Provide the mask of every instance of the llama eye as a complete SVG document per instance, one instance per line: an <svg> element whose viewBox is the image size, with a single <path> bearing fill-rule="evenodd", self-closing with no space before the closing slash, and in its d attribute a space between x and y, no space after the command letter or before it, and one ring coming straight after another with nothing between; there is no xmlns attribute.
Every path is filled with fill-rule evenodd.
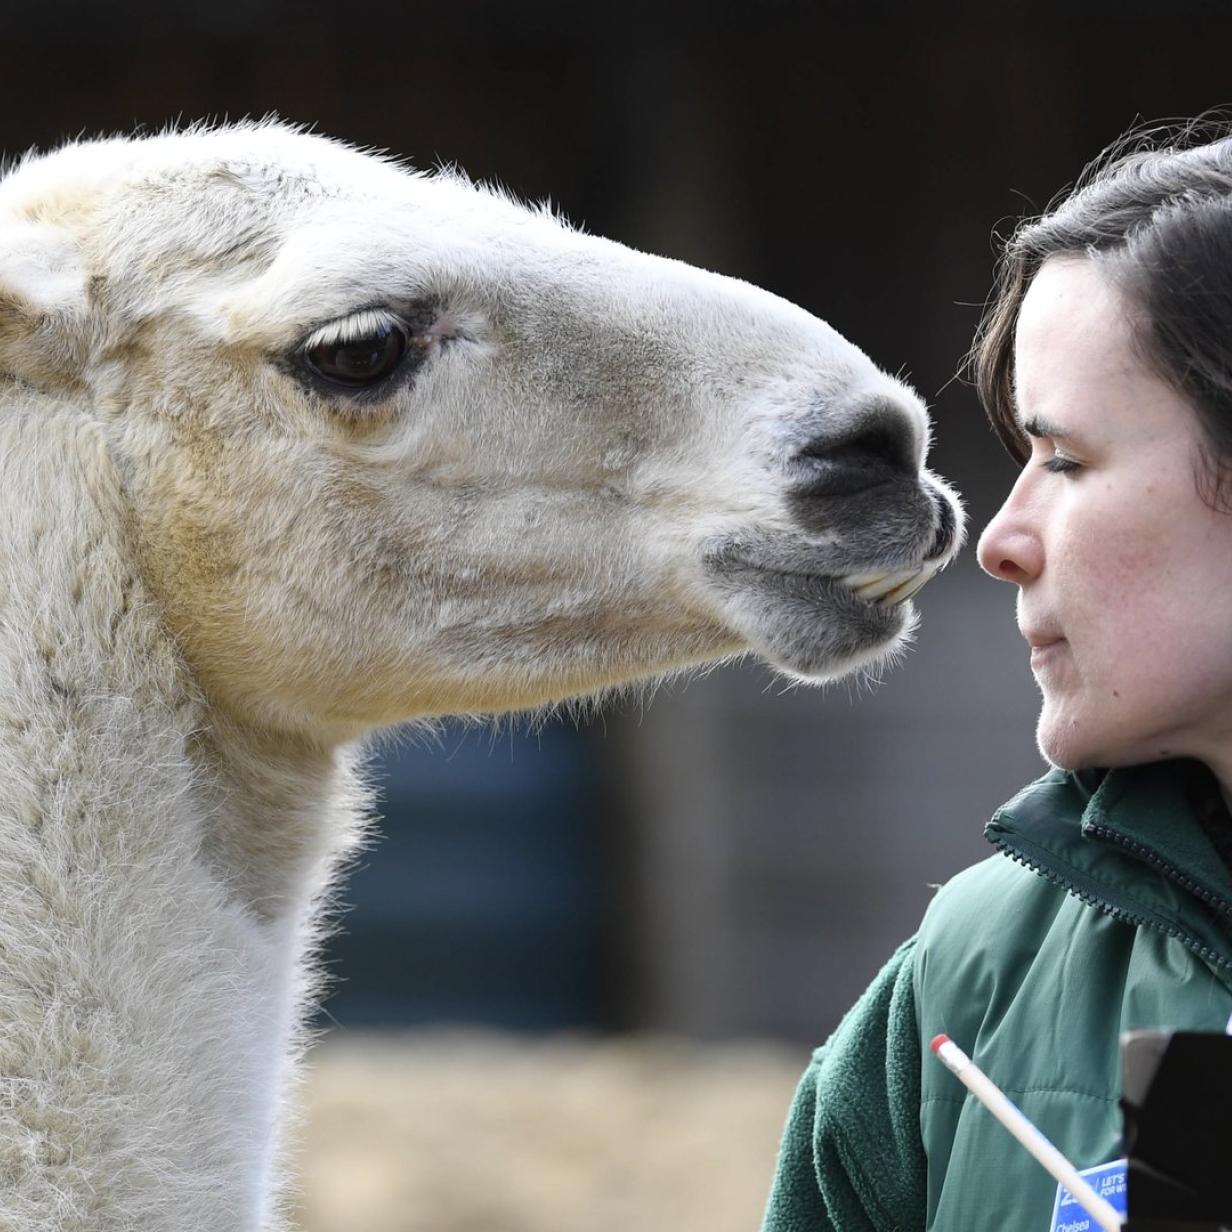
<svg viewBox="0 0 1232 1232"><path fill-rule="evenodd" d="M319 342L307 348L304 353L305 363L316 375L333 384L353 389L364 388L375 384L389 376L400 364L407 350L408 336L405 327L393 322L384 322L360 336L343 341Z"/></svg>

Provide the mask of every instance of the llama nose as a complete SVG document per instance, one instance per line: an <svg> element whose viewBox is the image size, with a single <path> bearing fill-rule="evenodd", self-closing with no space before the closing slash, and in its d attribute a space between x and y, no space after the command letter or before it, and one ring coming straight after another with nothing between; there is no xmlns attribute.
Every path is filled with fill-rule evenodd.
<svg viewBox="0 0 1232 1232"><path fill-rule="evenodd" d="M926 557L926 561L932 561L948 555L952 550L959 533L958 517L951 501L945 497L939 489L929 485L929 494L938 516L938 527L932 544Z"/></svg>
<svg viewBox="0 0 1232 1232"><path fill-rule="evenodd" d="M919 465L914 435L910 423L900 414L887 410L864 420L852 431L836 435L821 432L799 450L794 459L802 481L798 494L818 498L848 496L891 481L917 477Z"/></svg>

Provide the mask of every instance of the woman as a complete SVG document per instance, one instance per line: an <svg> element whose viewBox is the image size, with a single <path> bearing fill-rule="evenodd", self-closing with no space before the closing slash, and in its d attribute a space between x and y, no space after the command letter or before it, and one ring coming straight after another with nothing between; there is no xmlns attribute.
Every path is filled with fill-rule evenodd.
<svg viewBox="0 0 1232 1232"><path fill-rule="evenodd" d="M1067 200L1011 237L974 357L980 393L995 428L1024 470L979 543L980 566L1018 588L1018 621L1043 700L1037 736L1054 769L1002 807L985 830L999 854L954 878L937 896L916 936L903 945L812 1061L789 1118L763 1232L939 1229L950 1232L1043 1232L1064 1226L1055 1183L927 1052L927 1040L944 1031L966 1050L1081 1170L1106 1164L1115 1190L1120 1131L1119 1035L1127 1029L1161 1027L1224 1031L1232 1018L1232 702L1232 170L1232 138L1117 153L1087 174Z"/></svg>

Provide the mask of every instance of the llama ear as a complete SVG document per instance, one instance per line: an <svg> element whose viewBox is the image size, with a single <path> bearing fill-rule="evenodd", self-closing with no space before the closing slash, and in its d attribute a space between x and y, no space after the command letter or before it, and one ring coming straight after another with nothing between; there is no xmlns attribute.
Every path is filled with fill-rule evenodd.
<svg viewBox="0 0 1232 1232"><path fill-rule="evenodd" d="M83 358L84 332L78 326L87 308L87 276L78 246L68 232L56 226L31 222L0 226L0 366L23 376L44 380L67 377L79 369Z"/></svg>

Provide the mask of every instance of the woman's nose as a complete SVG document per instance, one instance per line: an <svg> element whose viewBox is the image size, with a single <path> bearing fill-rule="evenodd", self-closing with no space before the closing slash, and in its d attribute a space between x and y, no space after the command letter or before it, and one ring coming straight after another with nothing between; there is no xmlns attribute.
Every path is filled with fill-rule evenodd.
<svg viewBox="0 0 1232 1232"><path fill-rule="evenodd" d="M978 543L977 558L982 569L994 578L1022 585L1038 577L1043 567L1042 544L1038 534L1015 505L1012 492L1010 497L985 528Z"/></svg>

